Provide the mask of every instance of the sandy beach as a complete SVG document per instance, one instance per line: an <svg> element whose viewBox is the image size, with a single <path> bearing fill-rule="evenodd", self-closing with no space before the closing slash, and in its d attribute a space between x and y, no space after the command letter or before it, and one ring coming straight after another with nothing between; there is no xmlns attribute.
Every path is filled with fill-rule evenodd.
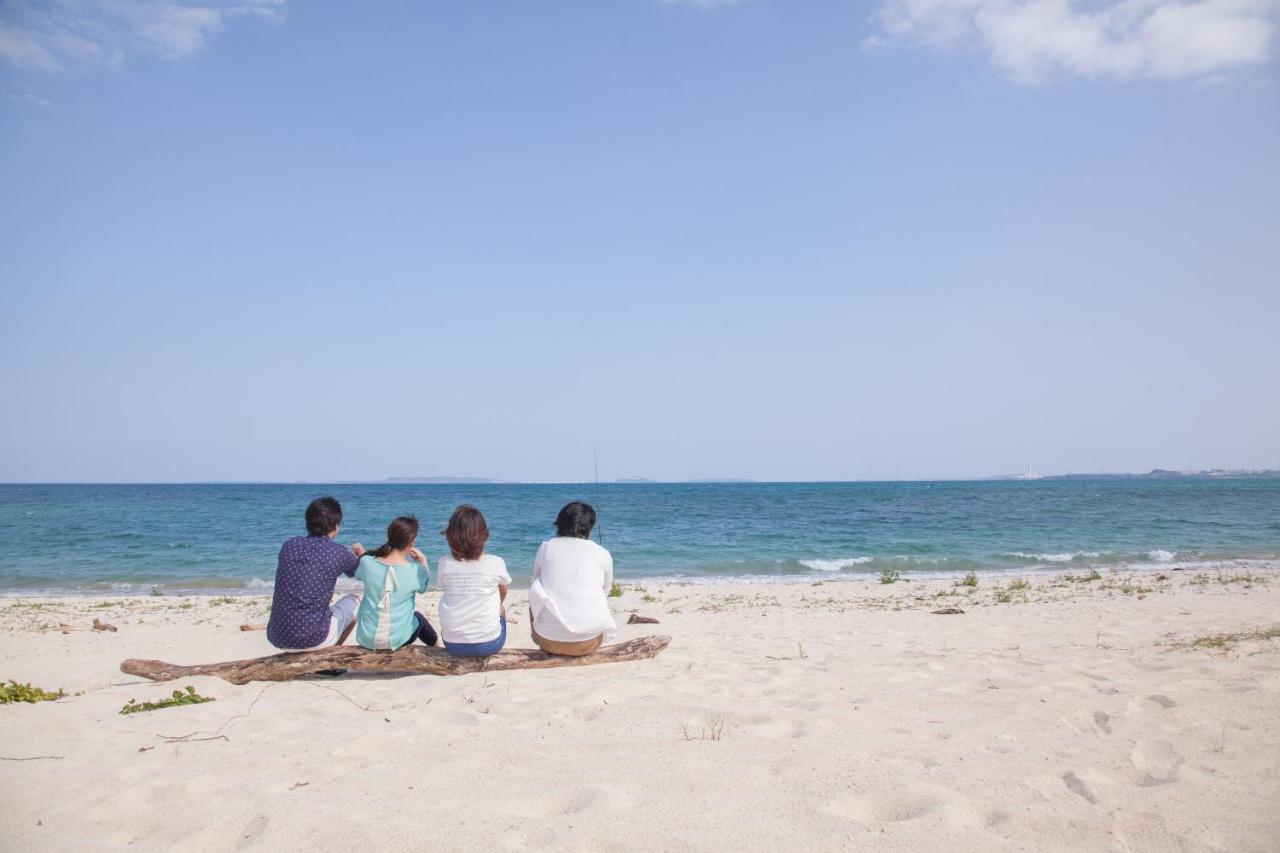
<svg viewBox="0 0 1280 853"><path fill-rule="evenodd" d="M611 601L625 639L658 632L674 641L654 660L578 668L439 676L358 676L239 686L209 676L156 685L118 671L129 656L196 664L272 653L262 631L240 632L240 624L265 622L268 597L194 597L5 599L1 677L69 693L61 701L0 706L0 796L6 804L0 846L13 851L89 848L190 849L710 850L717 849L1273 851L1280 845L1280 571L1028 577L1027 584L982 577L975 589L950 580L771 584L633 584ZM155 701L189 685L216 702L121 715L128 700ZM524 592L513 596L510 645L530 647ZM657 617L660 625L622 625L631 611ZM95 617L119 630L92 631Z"/></svg>

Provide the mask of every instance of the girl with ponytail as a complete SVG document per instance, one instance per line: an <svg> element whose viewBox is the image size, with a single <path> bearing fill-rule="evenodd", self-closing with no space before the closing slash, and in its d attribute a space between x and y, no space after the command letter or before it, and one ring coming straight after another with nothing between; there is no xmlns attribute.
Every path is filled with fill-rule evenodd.
<svg viewBox="0 0 1280 853"><path fill-rule="evenodd" d="M364 591L359 607L356 636L358 644L369 649L395 649L417 640L429 646L437 645L438 634L425 617L414 609L415 595L426 591L429 581L428 561L416 546L419 524L414 516L401 516L392 521L387 530L387 540L383 545L362 557L354 577L364 583Z"/></svg>

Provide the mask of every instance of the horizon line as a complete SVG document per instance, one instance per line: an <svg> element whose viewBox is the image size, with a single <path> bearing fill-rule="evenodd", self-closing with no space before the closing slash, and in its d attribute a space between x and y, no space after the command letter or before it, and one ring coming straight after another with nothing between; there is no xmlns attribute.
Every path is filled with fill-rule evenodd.
<svg viewBox="0 0 1280 853"><path fill-rule="evenodd" d="M423 478L399 477L372 479L265 480L247 479L138 480L0 480L0 486L100 485L104 486L149 485L374 485L401 486L422 485L445 486L566 485L680 485L688 484L717 485L884 483L986 482L996 481L1033 482L1039 479L1102 478L1148 478L1209 477L1213 475L1280 476L1280 469L1262 468L1247 468L1169 469L1155 468L1145 472L1126 471L1068 472L1057 474L1043 474L1031 480L1019 474L1005 474L944 477L817 479L692 478L680 479L619 478L611 480L506 480L491 478Z"/></svg>

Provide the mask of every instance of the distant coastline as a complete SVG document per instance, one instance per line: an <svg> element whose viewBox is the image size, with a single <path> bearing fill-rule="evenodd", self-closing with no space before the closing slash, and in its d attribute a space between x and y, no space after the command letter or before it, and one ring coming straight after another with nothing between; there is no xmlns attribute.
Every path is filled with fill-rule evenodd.
<svg viewBox="0 0 1280 853"><path fill-rule="evenodd" d="M1144 473L1073 473L1049 475L1037 475L1034 479L1045 480L1078 480L1101 479L1132 480L1155 479L1231 479L1270 478L1280 476L1280 470L1270 469L1247 470L1243 469L1214 469L1194 471L1186 470L1153 469ZM1012 480L1027 479L1025 474L1013 474L982 478L990 480Z"/></svg>

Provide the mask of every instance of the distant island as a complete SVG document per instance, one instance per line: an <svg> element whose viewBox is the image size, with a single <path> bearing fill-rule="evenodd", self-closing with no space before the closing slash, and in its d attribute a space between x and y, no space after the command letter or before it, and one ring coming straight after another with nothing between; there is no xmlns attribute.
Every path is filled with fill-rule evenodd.
<svg viewBox="0 0 1280 853"><path fill-rule="evenodd" d="M502 480L488 478L472 477L439 476L431 477L409 477L401 476L387 478L379 482L391 484L498 484L510 482Z"/></svg>
<svg viewBox="0 0 1280 853"><path fill-rule="evenodd" d="M1225 479L1270 478L1280 476L1280 470L1270 469L1231 469L1185 470L1154 469L1145 473L1074 473L1051 475L1037 475L1030 476L1026 474L998 476L990 479L1009 480L1078 480L1101 479Z"/></svg>
<svg viewBox="0 0 1280 853"><path fill-rule="evenodd" d="M728 484L755 483L755 480L734 478L712 479L696 479L676 481L661 481L637 476L637 477L621 478L611 481L616 484L639 484L652 483L675 484Z"/></svg>

